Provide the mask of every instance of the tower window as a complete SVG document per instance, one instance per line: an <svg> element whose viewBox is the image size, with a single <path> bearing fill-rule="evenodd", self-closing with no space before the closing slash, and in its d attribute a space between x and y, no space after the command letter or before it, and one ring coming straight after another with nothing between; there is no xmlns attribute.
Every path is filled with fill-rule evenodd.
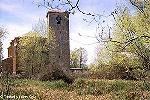
<svg viewBox="0 0 150 100"><path fill-rule="evenodd" d="M56 22L57 24L61 24L61 20L62 20L60 16L58 15L56 18Z"/></svg>

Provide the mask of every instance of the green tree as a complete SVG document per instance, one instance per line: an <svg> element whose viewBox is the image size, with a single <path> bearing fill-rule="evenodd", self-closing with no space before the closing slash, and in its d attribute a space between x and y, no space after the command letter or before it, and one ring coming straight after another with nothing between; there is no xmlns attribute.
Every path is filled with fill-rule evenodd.
<svg viewBox="0 0 150 100"><path fill-rule="evenodd" d="M20 37L18 47L18 58L19 66L19 70L26 73L28 75L26 76L32 77L30 76L35 75L34 78L46 64L47 63L48 55L44 55L46 54L42 52L46 52L46 48L47 49L45 46L46 42L46 38L40 37L39 37L37 33L29 32L29 33L25 35L27 36Z"/></svg>
<svg viewBox="0 0 150 100"><path fill-rule="evenodd" d="M149 2L145 2L145 5L143 9L142 8L142 12L138 10L136 14L130 14L129 10L126 8L122 10L122 8L117 14L117 18L113 17L116 19L116 24L114 32L113 31L114 36L113 40L116 40L119 44L119 45L116 49L121 52L129 52L138 57L140 62L142 63L143 68L145 71L150 69L150 50L149 46L150 42L150 29L149 18L150 14L148 8L149 10Z"/></svg>
<svg viewBox="0 0 150 100"><path fill-rule="evenodd" d="M73 68L79 67L77 68L82 68L86 66L87 56L87 51L83 48L80 47L78 50L77 48L72 51L71 50L70 63L71 64L70 67L75 67Z"/></svg>
<svg viewBox="0 0 150 100"><path fill-rule="evenodd" d="M112 12L112 16L113 16L116 22L115 21L115 25L113 29L113 37L106 41L107 42L106 49L103 54L102 51L99 52L100 56L98 56L97 62L98 62L99 65L103 65L99 63L103 63L104 58L106 57L109 59L109 63L106 63L113 67L118 69L123 69L131 67L137 69L141 69L146 71L150 69L150 33L149 35L150 31L149 16L150 12L149 4L150 2L144 2L143 8L139 8L139 4L140 6L141 2L132 2L134 0L130 0L132 3L131 4L137 8L136 13L130 13L130 10L126 7L122 7L114 12ZM104 55L103 59L101 56Z"/></svg>

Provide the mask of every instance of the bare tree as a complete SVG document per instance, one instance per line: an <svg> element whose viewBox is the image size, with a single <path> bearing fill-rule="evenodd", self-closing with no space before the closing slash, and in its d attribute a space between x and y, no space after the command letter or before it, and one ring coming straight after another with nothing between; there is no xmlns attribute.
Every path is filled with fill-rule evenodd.
<svg viewBox="0 0 150 100"><path fill-rule="evenodd" d="M37 33L41 36L43 37L47 37L48 31L48 26L45 20L43 19L39 19L39 21L32 27L32 31Z"/></svg>
<svg viewBox="0 0 150 100"><path fill-rule="evenodd" d="M0 27L0 66L2 64L2 60L3 56L2 51L3 51L2 44L3 46L2 41L3 37L7 34L7 32L5 28L1 26Z"/></svg>

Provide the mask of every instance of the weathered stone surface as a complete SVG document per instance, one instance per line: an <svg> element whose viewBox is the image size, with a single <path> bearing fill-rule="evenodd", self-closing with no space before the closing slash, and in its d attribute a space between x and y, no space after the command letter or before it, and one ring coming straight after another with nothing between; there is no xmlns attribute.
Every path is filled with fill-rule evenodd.
<svg viewBox="0 0 150 100"><path fill-rule="evenodd" d="M57 61L56 64L54 61L55 65L56 66L60 68L68 67L69 70L70 62L70 51L69 36L69 13L67 12L57 11L57 10L55 11L50 11L47 13L48 25L54 32L54 34L56 38L55 45L57 46L54 53L55 55L55 57Z"/></svg>

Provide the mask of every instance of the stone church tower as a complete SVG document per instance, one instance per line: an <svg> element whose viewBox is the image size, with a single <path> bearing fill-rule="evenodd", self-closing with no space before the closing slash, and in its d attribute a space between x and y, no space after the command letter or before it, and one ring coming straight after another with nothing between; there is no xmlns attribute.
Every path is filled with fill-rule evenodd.
<svg viewBox="0 0 150 100"><path fill-rule="evenodd" d="M58 10L52 10L48 12L46 18L47 16L48 25L51 30L48 31L52 33L52 35L48 36L52 38L46 39L42 38L46 41L47 39L49 42L49 44L46 43L46 47L47 45L49 50L50 47L49 54L50 52L49 56L50 56L48 60L49 64L47 65L46 65L40 69L40 73L39 71L38 73L39 69L35 69L33 73L32 72L33 76L28 75L29 74L28 73L23 73L21 72L23 71L19 70L19 66L18 53L19 47L18 49L19 39L22 37L17 37L13 40L11 41L10 46L8 49L8 58L3 60L3 68L0 68L0 70L16 75L17 74L27 74L25 77L30 77L39 79L43 80L56 79L62 79L66 82L72 82L72 78L70 72L70 53L69 34L69 13L67 12L62 11ZM45 45L44 43L43 45ZM52 41L53 40L55 41Z"/></svg>
<svg viewBox="0 0 150 100"><path fill-rule="evenodd" d="M55 50L55 54L56 64L55 62L54 67L57 67L67 71L69 69L70 63L70 51L69 36L69 13L67 12L62 11L58 10L53 10L48 12L46 18L47 16L48 25L54 32L53 31L56 40L55 43L56 47L57 46Z"/></svg>

